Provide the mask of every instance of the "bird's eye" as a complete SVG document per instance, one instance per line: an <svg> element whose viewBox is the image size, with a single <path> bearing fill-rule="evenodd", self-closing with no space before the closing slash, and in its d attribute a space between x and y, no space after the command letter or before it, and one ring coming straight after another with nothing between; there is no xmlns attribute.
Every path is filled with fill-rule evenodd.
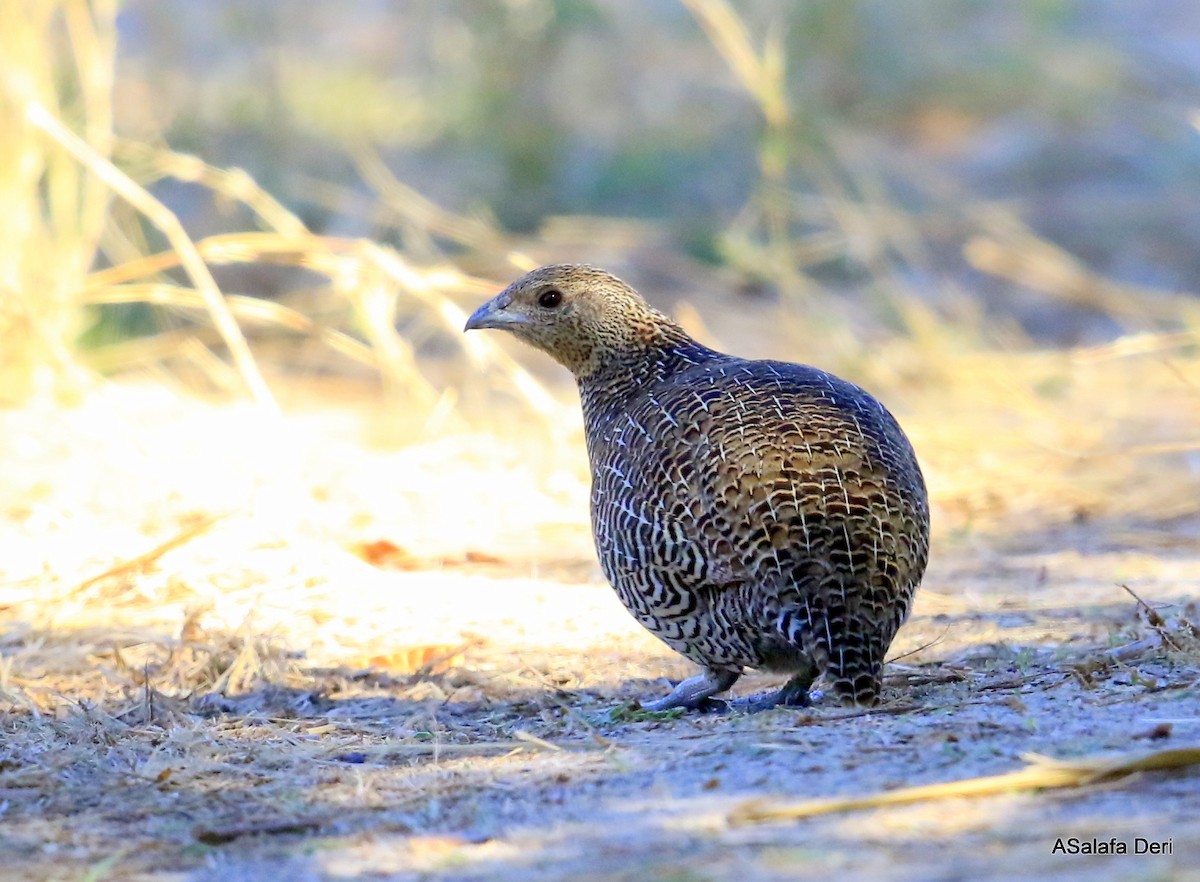
<svg viewBox="0 0 1200 882"><path fill-rule="evenodd" d="M549 309L555 308L561 304L563 297L561 292L556 289L547 289L538 296L538 301L539 306Z"/></svg>

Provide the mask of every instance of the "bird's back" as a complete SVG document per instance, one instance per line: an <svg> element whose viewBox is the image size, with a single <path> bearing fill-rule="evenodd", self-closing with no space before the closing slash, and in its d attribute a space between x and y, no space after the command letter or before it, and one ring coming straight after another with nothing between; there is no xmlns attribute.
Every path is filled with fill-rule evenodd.
<svg viewBox="0 0 1200 882"><path fill-rule="evenodd" d="M757 666L790 670L812 659L844 700L874 702L885 652L908 609L926 563L929 525L925 484L909 442L891 414L866 391L815 368L782 362L742 360L695 346L657 376L611 388L591 389L581 380L593 477L592 518L598 553L607 577L636 618L681 653L706 666Z"/></svg>

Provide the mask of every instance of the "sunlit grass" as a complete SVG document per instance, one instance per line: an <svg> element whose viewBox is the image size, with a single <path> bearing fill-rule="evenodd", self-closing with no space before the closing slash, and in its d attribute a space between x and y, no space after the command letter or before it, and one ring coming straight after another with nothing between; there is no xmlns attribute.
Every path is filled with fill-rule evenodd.
<svg viewBox="0 0 1200 882"><path fill-rule="evenodd" d="M648 227L588 217L550 219L538 237L512 237L485 217L451 212L395 177L377 151L360 143L350 149L355 163L405 236L399 245L312 233L300 216L240 169L223 169L171 149L115 139L111 119L113 7L64 3L57 7L23 7L6 34L4 110L16 134L4 144L13 229L0 247L5 274L6 369L16 372L5 393L17 398L36 387L35 377L81 378L81 365L99 374L202 378L201 390L268 401L273 395L264 374L295 382L314 343L345 373L382 377L384 406L374 419L404 422L406 442L430 441L467 428L465 399L503 416L491 423L502 439L535 438L565 452L576 491L583 481L576 408L538 379L536 358L488 335L460 334L469 309L533 261L520 247L552 259L585 243L618 250L638 247ZM967 242L965 258L982 271L1004 276L1065 302L1103 311L1142 335L1137 345L1076 353L996 352L978 324L965 329L923 301L901 277L925 267L924 219L897 206L860 144L831 127L823 160L782 150L779 144L796 135L783 38L777 27L759 34L724 0L689 0L686 6L763 119L759 191L727 236L759 244L732 264L759 264L815 294L802 254L819 243L865 267L896 326L830 297L732 307L720 285L692 270L701 288L678 307L684 321L735 352L815 361L866 384L897 410L926 462L942 532L1012 529L1023 520L1055 525L1097 517L1173 517L1194 512L1196 380L1194 317L1181 297L1107 282L1002 209L966 200L955 212L976 235ZM168 178L198 186L224 205L239 206L252 225L194 239L152 190ZM173 320L163 332L79 352L74 345L88 310L120 304L151 304ZM218 288L209 267L273 267L304 271L303 293L270 299ZM492 269L495 279L472 275L447 255L455 247ZM137 212L110 213L114 193ZM931 173L920 185L933 192L946 185ZM62 70L72 72L77 86L63 88ZM255 348L271 352L265 372Z"/></svg>
<svg viewBox="0 0 1200 882"><path fill-rule="evenodd" d="M75 363L74 343L83 322L78 290L99 249L111 197L107 185L78 162L62 145L51 142L26 114L31 102L68 121L89 148L102 156L110 152L112 140L111 95L115 61L115 2L67 2L57 3L6 2L3 7L4 26L0 30L0 188L0 334L0 401L17 402L37 391L77 394L81 377Z"/></svg>
<svg viewBox="0 0 1200 882"><path fill-rule="evenodd" d="M250 773L263 812L306 803L296 790L324 794L323 770L345 752L431 760L411 773L335 791L332 802L418 810L456 785L439 759L559 749L543 736L495 731L493 705L538 695L544 736L563 726L589 750L606 744L556 692L563 684L610 699L628 679L687 671L628 617L595 568L588 522L588 476L577 405L552 365L496 336L460 334L469 310L533 263L662 250L646 295L676 294L674 313L703 339L740 354L811 361L863 383L891 406L913 439L929 482L934 512L934 563L916 611L975 615L946 642L982 647L1002 634L1045 640L1045 621L1001 628L976 617L1016 607L1037 611L1024 582L981 579L989 561L1034 548L1071 577L1106 586L1125 565L1183 586L1192 536L1180 525L1200 512L1200 380L1195 309L1184 296L1112 283L1031 230L1010 207L984 204L931 173L912 176L926 203L915 208L894 195L878 147L796 102L783 31L746 20L724 0L685 0L712 53L760 114L756 184L745 208L722 233L719 268L678 259L656 221L557 215L525 237L501 229L487 213L452 211L394 172L378 145L429 110L387 119L398 92L374 91L363 123L339 93L357 80L336 80L306 108L347 138L343 158L370 188L375 237L316 233L284 199L246 173L162 146L117 139L113 132L114 4L5 4L0 44L0 398L19 405L0 413L0 483L5 553L0 565L0 701L16 766L1 764L6 788L52 791L62 768L77 763L84 792L120 763L141 794L187 786L206 796ZM1038 351L1015 329L991 327L977 298L961 293L956 314L920 288L940 284L929 240L937 225L961 228L970 266L1058 302L1108 315L1127 333L1103 347ZM145 335L81 349L80 331L107 307L150 304L162 325ZM170 181L185 183L227 209L228 229L196 235L155 195ZM277 297L216 284L228 268L291 273ZM833 262L852 268L868 297L844 297L820 287L818 269ZM332 213L354 195L344 180L305 180L308 202ZM1075 529L1107 555L1083 576L1059 539ZM740 279L768 280L784 297L735 299L729 292ZM477 708L449 735L436 716L446 701ZM558 659L556 680L527 653ZM283 414L251 405L280 398Z"/></svg>

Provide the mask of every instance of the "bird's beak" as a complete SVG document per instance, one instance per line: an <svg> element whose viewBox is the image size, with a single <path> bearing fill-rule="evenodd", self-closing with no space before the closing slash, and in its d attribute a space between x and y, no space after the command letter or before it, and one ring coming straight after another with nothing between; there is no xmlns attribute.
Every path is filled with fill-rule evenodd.
<svg viewBox="0 0 1200 882"><path fill-rule="evenodd" d="M463 331L492 328L505 329L512 329L515 325L527 324L531 321L527 316L508 310L512 303L512 298L506 291L479 307L468 319Z"/></svg>

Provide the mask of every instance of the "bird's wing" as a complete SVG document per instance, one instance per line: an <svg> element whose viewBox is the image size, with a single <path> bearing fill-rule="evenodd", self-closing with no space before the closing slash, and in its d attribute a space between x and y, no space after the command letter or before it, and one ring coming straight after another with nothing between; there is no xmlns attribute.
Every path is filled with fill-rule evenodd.
<svg viewBox="0 0 1200 882"><path fill-rule="evenodd" d="M616 441L646 441L637 456L613 458L621 466L595 482L601 493L613 493L621 499L612 509L609 541L617 562L631 568L651 567L657 577L683 588L721 588L784 573L792 580L839 562L851 571L856 563L847 558L883 552L875 536L888 532L875 513L887 509L888 477L865 435L876 433L879 408L870 398L856 399L853 388L814 370L797 378L760 368L763 363L740 363L752 367L739 376L701 374L662 392L626 416L631 429Z"/></svg>

